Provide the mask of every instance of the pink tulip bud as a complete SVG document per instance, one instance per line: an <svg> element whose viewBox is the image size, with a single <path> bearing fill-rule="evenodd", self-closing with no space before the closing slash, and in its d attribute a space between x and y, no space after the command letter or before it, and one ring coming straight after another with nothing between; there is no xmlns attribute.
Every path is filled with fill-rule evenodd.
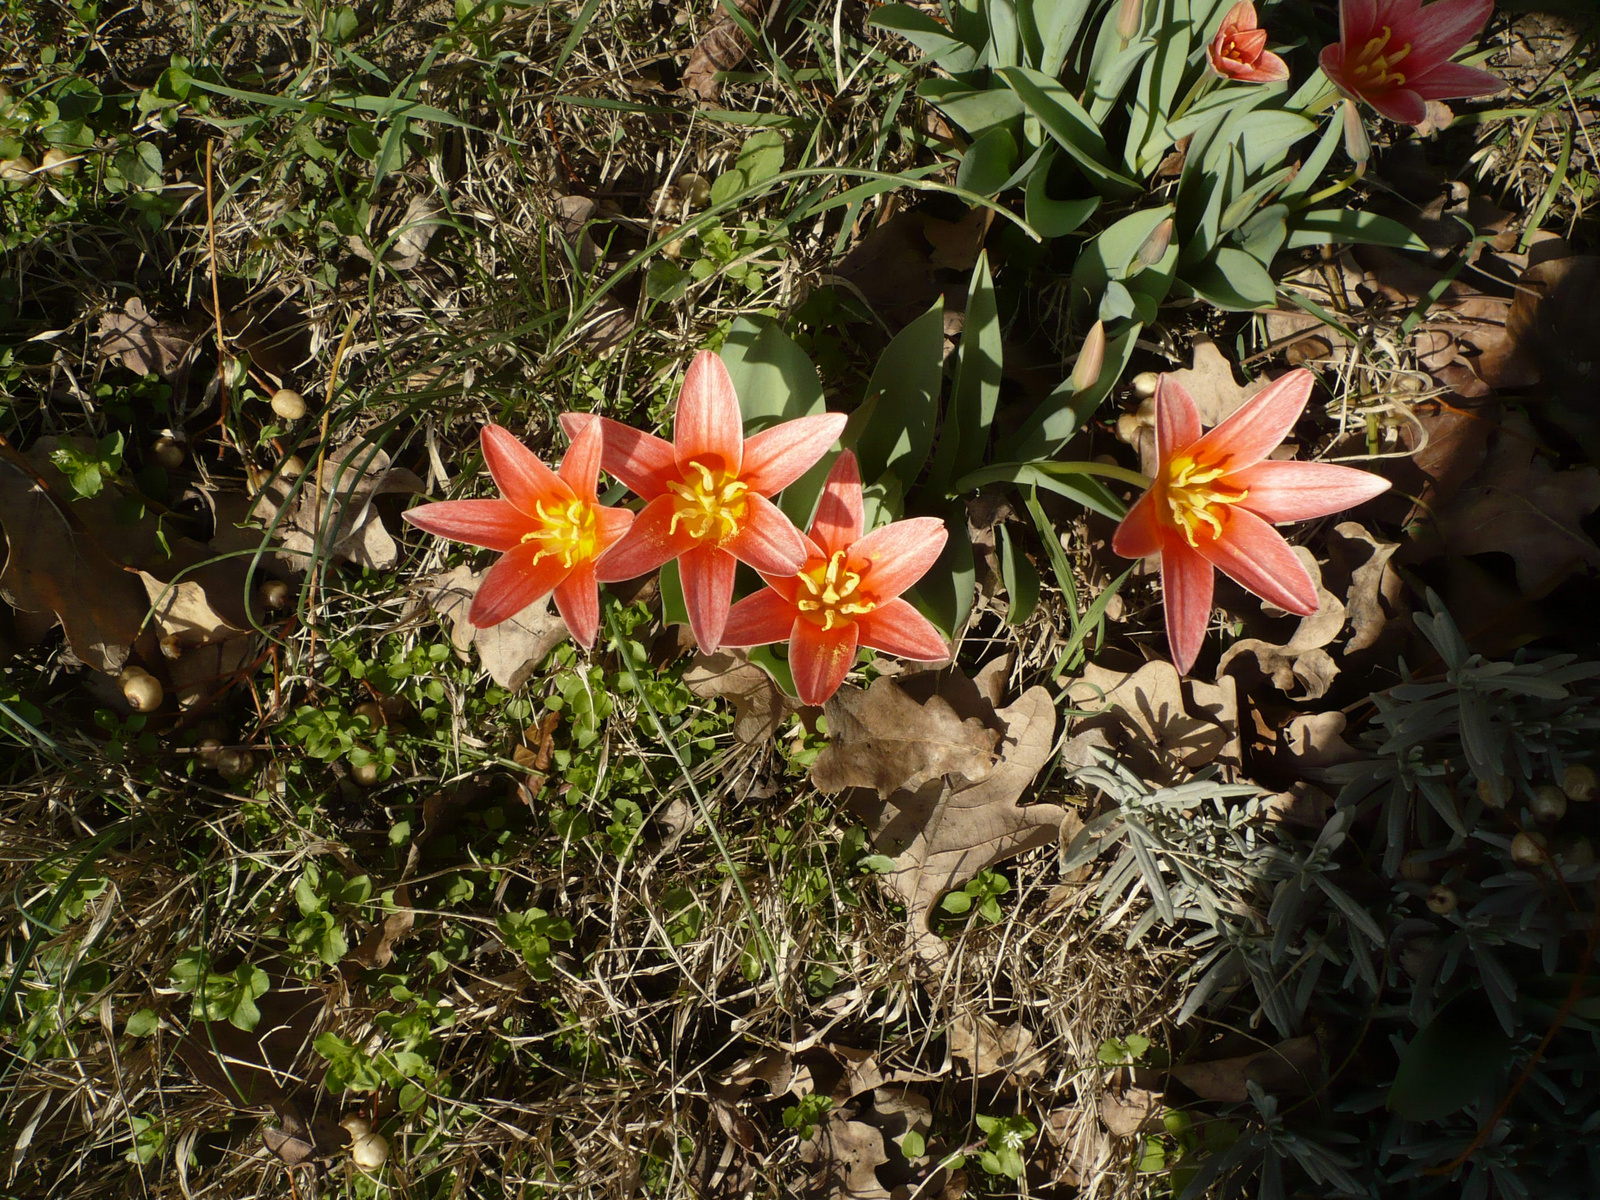
<svg viewBox="0 0 1600 1200"><path fill-rule="evenodd" d="M1097 320L1085 338L1081 348L1071 376L1071 381L1074 393L1082 393L1098 382L1103 369L1106 347L1106 335L1103 322Z"/></svg>
<svg viewBox="0 0 1600 1200"><path fill-rule="evenodd" d="M1172 218L1167 218L1158 224L1139 249L1129 273L1134 274L1156 264L1165 256L1170 245L1175 226Z"/></svg>
<svg viewBox="0 0 1600 1200"><path fill-rule="evenodd" d="M1143 0L1121 0L1116 25L1116 31L1125 47L1138 34L1142 28Z"/></svg>

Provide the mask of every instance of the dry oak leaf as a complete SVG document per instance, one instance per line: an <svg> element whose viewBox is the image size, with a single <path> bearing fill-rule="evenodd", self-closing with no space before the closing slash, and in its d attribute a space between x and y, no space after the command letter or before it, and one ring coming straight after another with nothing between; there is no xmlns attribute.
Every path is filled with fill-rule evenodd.
<svg viewBox="0 0 1600 1200"><path fill-rule="evenodd" d="M1294 546L1294 552L1310 573L1315 585L1319 603L1315 613L1302 618L1288 642L1278 646L1262 638L1247 638L1236 641L1221 656L1217 672L1219 678L1229 673L1230 664L1244 655L1253 655L1262 673L1281 691L1292 694L1297 685L1305 690L1299 698L1316 699L1326 694L1339 670L1331 655L1323 648L1333 641L1345 624L1345 605L1323 585L1320 566L1309 549Z"/></svg>
<svg viewBox="0 0 1600 1200"><path fill-rule="evenodd" d="M1347 656L1373 646L1390 622L1390 612L1399 608L1401 595L1400 576L1388 563L1400 545L1379 540L1358 522L1346 521L1334 527L1331 548L1336 561L1344 563L1350 577L1346 600L1346 616L1351 632L1343 650ZM1352 556L1363 553L1366 559L1357 566L1348 566Z"/></svg>
<svg viewBox="0 0 1600 1200"><path fill-rule="evenodd" d="M450 623L452 644L464 656L470 647L476 647L482 667L496 683L510 691L520 690L549 654L569 634L564 621L550 608L548 596L493 627L475 628L467 618L471 603L487 571L478 573L463 565L434 578L421 591L435 612Z"/></svg>
<svg viewBox="0 0 1600 1200"><path fill-rule="evenodd" d="M1272 381L1264 377L1241 386L1235 380L1233 368L1210 337L1198 334L1193 341L1193 366L1169 373L1171 378L1182 385L1194 399L1206 427L1217 425Z"/></svg>
<svg viewBox="0 0 1600 1200"><path fill-rule="evenodd" d="M1107 1089L1100 1097L1100 1118L1106 1129L1115 1136L1128 1137L1143 1132L1162 1132L1163 1093L1130 1086L1125 1090Z"/></svg>
<svg viewBox="0 0 1600 1200"><path fill-rule="evenodd" d="M187 326L160 320L149 313L142 299L136 296L128 298L120 312L109 310L101 314L97 328L101 354L120 361L123 366L139 375L157 374L163 377L174 377L186 368L187 360L196 340L194 332Z"/></svg>
<svg viewBox="0 0 1600 1200"><path fill-rule="evenodd" d="M769 741L790 714L797 710L797 704L786 696L766 671L750 661L741 650L724 650L712 655L698 654L683 676L683 682L694 695L707 699L722 698L732 705L735 715L733 731L737 740L747 745L759 745Z"/></svg>
<svg viewBox="0 0 1600 1200"><path fill-rule="evenodd" d="M1581 567L1600 567L1600 549L1580 525L1600 504L1600 472L1590 465L1556 472L1538 452L1536 434L1526 418L1514 413L1505 418L1481 470L1438 514L1439 530L1448 548L1459 555L1501 551L1514 559L1518 583L1525 595L1539 595Z"/></svg>
<svg viewBox="0 0 1600 1200"><path fill-rule="evenodd" d="M1031 1029L1019 1023L1003 1026L981 1014L969 1014L957 1018L948 1029L948 1044L951 1057L966 1062L973 1075L979 1078L1000 1073L1022 1085L1043 1078L1049 1063L1049 1054L1034 1045L1036 1039Z"/></svg>
<svg viewBox="0 0 1600 1200"><path fill-rule="evenodd" d="M912 698L892 679L880 677L867 689L845 688L836 693L825 706L830 742L812 766L811 780L821 792L834 793L850 788L872 788L881 799L901 791L913 791L946 775L958 775L975 782L987 778L996 766L994 750L999 734L977 717L962 718L948 700L936 693L922 704Z"/></svg>
<svg viewBox="0 0 1600 1200"><path fill-rule="evenodd" d="M717 101L720 93L720 85L716 77L719 72L731 70L742 62L750 46L750 41L738 23L719 7L717 11L720 15L695 46L682 77L683 84L692 89L701 100L709 103ZM759 28L768 15L768 10L776 11L773 0L734 0L734 6L752 26Z"/></svg>
<svg viewBox="0 0 1600 1200"><path fill-rule="evenodd" d="M807 1193L832 1200L890 1200L890 1193L877 1178L876 1168L889 1162L882 1131L869 1124L851 1119L851 1109L831 1111L813 1138L801 1144L800 1155L802 1161L820 1168L818 1177L814 1179Z"/></svg>
<svg viewBox="0 0 1600 1200"><path fill-rule="evenodd" d="M384 494L419 494L425 490L422 480L409 470L394 467L388 454L373 444L357 439L332 451L321 466L309 469L300 481L300 490L290 518L277 526L284 548L297 556L303 569L320 544L329 557L377 570L386 570L398 563L398 547L372 502ZM256 511L271 520L288 493L263 491L256 499ZM274 481L274 488L287 488L289 483L281 478Z"/></svg>
<svg viewBox="0 0 1600 1200"><path fill-rule="evenodd" d="M0 574L0 597L20 612L60 620L71 652L82 662L98 671L115 675L126 663L148 607L145 592L136 576L110 556L78 516L48 488L27 461L8 448L0 447L0 518L7 544L7 556Z"/></svg>
<svg viewBox="0 0 1600 1200"><path fill-rule="evenodd" d="M1180 1064L1169 1069L1169 1076L1208 1101L1238 1103L1249 1101L1248 1083L1254 1082L1271 1095L1303 1095L1315 1092L1323 1076L1321 1048L1316 1036L1304 1036L1284 1041L1264 1051L1210 1062Z"/></svg>
<svg viewBox="0 0 1600 1200"><path fill-rule="evenodd" d="M1189 712L1181 676L1169 662L1154 660L1132 673L1111 670L1089 663L1080 679L1068 686L1066 697L1073 708L1106 714L1133 731L1161 759L1173 760L1190 772L1214 762L1237 736L1234 729ZM1091 717L1074 722L1074 731L1104 723ZM1226 684L1231 695L1232 680Z"/></svg>
<svg viewBox="0 0 1600 1200"><path fill-rule="evenodd" d="M995 864L1055 841L1068 810L1052 803L1019 804L1020 798L1055 750L1056 708L1048 690L1036 686L995 715L1006 731L994 769L976 781L956 775L932 779L913 790L896 791L883 800L873 797L864 787L853 793L846 805L862 820L880 851L894 854L894 870L882 876L884 884L906 903L912 947L925 962L939 962L946 954L945 942L930 931L927 920L937 898Z"/></svg>

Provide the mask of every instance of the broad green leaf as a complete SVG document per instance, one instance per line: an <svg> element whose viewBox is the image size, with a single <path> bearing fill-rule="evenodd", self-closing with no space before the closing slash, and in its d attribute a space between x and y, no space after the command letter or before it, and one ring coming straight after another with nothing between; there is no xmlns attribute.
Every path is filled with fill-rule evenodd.
<svg viewBox="0 0 1600 1200"><path fill-rule="evenodd" d="M939 109L945 116L974 137L993 127L1022 116L1026 109L1020 97L1009 88L1001 87L978 89L957 80L926 79L917 87L918 94Z"/></svg>
<svg viewBox="0 0 1600 1200"><path fill-rule="evenodd" d="M1279 198L1289 200L1309 192L1326 168L1342 139L1343 130L1342 107L1336 106L1318 142L1293 179L1285 187Z"/></svg>
<svg viewBox="0 0 1600 1200"><path fill-rule="evenodd" d="M1013 542L1005 522L1000 522L1002 580L1006 590L1009 603L1006 618L1006 623L1014 626L1023 624L1038 606L1040 580L1036 569L1026 555Z"/></svg>
<svg viewBox="0 0 1600 1200"><path fill-rule="evenodd" d="M1281 162L1288 148L1317 131L1316 123L1301 114L1276 110L1257 110L1243 120L1238 144L1243 157L1247 174L1252 176Z"/></svg>
<svg viewBox="0 0 1600 1200"><path fill-rule="evenodd" d="M953 75L960 75L975 68L979 51L951 34L951 30L920 10L901 4L891 4L878 9L869 17L869 24L900 34L928 56L934 64Z"/></svg>
<svg viewBox="0 0 1600 1200"><path fill-rule="evenodd" d="M976 591L976 571L964 502L952 502L941 512L950 535L941 556L923 578L906 593L905 598L952 640L964 629L972 610Z"/></svg>
<svg viewBox="0 0 1600 1200"><path fill-rule="evenodd" d="M1058 81L1026 68L1015 67L998 72L1012 87L1030 112L1037 117L1047 132L1080 166L1098 188L1128 198L1143 191L1141 186L1109 165L1111 157L1099 127L1072 94Z"/></svg>
<svg viewBox="0 0 1600 1200"><path fill-rule="evenodd" d="M735 321L720 353L738 395L747 436L796 417L820 413L825 410L823 391L817 372L809 357L772 320L741 318Z"/></svg>
<svg viewBox="0 0 1600 1200"><path fill-rule="evenodd" d="M1287 222L1289 207L1282 203L1275 203L1255 214L1242 226L1236 239L1240 248L1252 257L1263 263L1270 263L1275 255L1281 250L1288 236Z"/></svg>
<svg viewBox="0 0 1600 1200"><path fill-rule="evenodd" d="M1058 77L1074 42L1081 31L1084 19L1090 7L1091 0L1037 0L1030 6L1024 6L1025 11L1031 11L1037 22L1041 45L1035 66L1044 75Z"/></svg>
<svg viewBox="0 0 1600 1200"><path fill-rule="evenodd" d="M1242 250L1227 245L1217 249L1211 258L1185 271L1181 279L1198 296L1225 310L1244 311L1265 307L1275 302L1276 288L1265 266Z"/></svg>
<svg viewBox="0 0 1600 1200"><path fill-rule="evenodd" d="M980 253L969 288L965 320L951 400L943 421L929 482L936 491L942 491L952 478L965 474L983 461L998 401L1003 362L1001 327L987 253Z"/></svg>
<svg viewBox="0 0 1600 1200"><path fill-rule="evenodd" d="M1084 76L1083 104L1097 123L1109 117L1122 97L1125 86L1138 70L1144 58L1155 46L1152 38L1141 35L1125 45L1116 29L1119 5L1112 3L1101 8L1101 20L1096 32L1088 68Z"/></svg>
<svg viewBox="0 0 1600 1200"><path fill-rule="evenodd" d="M1022 38L1015 7L1011 0L983 0L989 23L990 39L989 65L994 68L1016 65L1022 63Z"/></svg>
<svg viewBox="0 0 1600 1200"><path fill-rule="evenodd" d="M1396 220L1374 213L1350 209L1322 209L1303 214L1294 219L1288 245L1290 249L1332 243L1353 243L1379 245L1400 249L1422 251L1427 249L1426 243L1416 234Z"/></svg>
<svg viewBox="0 0 1600 1200"><path fill-rule="evenodd" d="M1029 224L1045 238L1063 237L1080 229L1099 207L1101 200L1098 195L1082 199L1057 200L1048 195L1048 182L1050 159L1046 158L1036 167L1028 178L1025 199L1025 215Z"/></svg>
<svg viewBox="0 0 1600 1200"><path fill-rule="evenodd" d="M1501 1028L1488 1004L1476 994L1459 998L1440 1011L1405 1047L1386 1101L1388 1108L1406 1120L1431 1122L1442 1119L1474 1102L1496 1082L1511 1060L1514 1044Z"/></svg>
<svg viewBox="0 0 1600 1200"><path fill-rule="evenodd" d="M1124 170L1136 177L1144 177L1154 170L1174 142L1166 128L1168 114L1174 107L1183 79L1190 49L1189 27L1186 21L1173 21L1163 26L1156 35L1153 50L1143 63L1123 156Z"/></svg>
<svg viewBox="0 0 1600 1200"><path fill-rule="evenodd" d="M662 604L662 623L668 625L674 624L687 626L689 622L686 603L676 560L667 561L660 569L658 583Z"/></svg>
<svg viewBox="0 0 1600 1200"><path fill-rule="evenodd" d="M956 186L980 195L991 196L998 194L1011 179L1017 156L1017 142L1005 127L998 126L988 130L972 142L960 161L956 179Z"/></svg>
<svg viewBox="0 0 1600 1200"><path fill-rule="evenodd" d="M1066 496L1105 516L1118 520L1126 515L1126 505L1105 487L1098 479L1082 470L1080 464L1051 462L1011 463L997 464L972 473L957 483L963 493L994 482L1014 483L1022 487L1038 487Z"/></svg>
<svg viewBox="0 0 1600 1200"><path fill-rule="evenodd" d="M1008 461L1027 462L1049 459L1087 422L1119 380L1133 351L1141 326L1136 323L1109 340L1100 377L1092 386L1080 393L1072 392L1070 378L1041 403L1018 430L1002 441L998 449L999 455Z"/></svg>
<svg viewBox="0 0 1600 1200"><path fill-rule="evenodd" d="M905 483L914 482L924 467L933 442L943 381L943 299L939 299L928 312L912 322L893 339L877 361L866 395L873 407L854 432L853 442L864 480L872 481L889 472Z"/></svg>

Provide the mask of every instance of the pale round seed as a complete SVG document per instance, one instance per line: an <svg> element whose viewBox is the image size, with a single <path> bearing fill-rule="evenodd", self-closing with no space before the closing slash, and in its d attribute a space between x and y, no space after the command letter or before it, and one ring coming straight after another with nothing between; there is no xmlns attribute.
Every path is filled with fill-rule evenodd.
<svg viewBox="0 0 1600 1200"><path fill-rule="evenodd" d="M1543 785L1535 789L1529 807L1535 819L1542 823L1552 823L1560 821L1566 814L1568 803L1565 793L1559 788L1552 785Z"/></svg>
<svg viewBox="0 0 1600 1200"><path fill-rule="evenodd" d="M159 466L167 470L172 470L182 466L186 455L181 444L172 438L164 436L155 441L152 448L152 456Z"/></svg>
<svg viewBox="0 0 1600 1200"><path fill-rule="evenodd" d="M1525 867L1535 867L1546 861L1548 857L1548 841L1542 833L1519 832L1513 839L1511 846L1511 857L1517 865Z"/></svg>
<svg viewBox="0 0 1600 1200"><path fill-rule="evenodd" d="M1587 764L1571 764L1565 768L1562 781L1562 790L1568 799L1575 802L1586 802L1594 800L1600 787L1595 770Z"/></svg>
<svg viewBox="0 0 1600 1200"><path fill-rule="evenodd" d="M273 412L285 420L294 421L304 418L307 408L304 398L297 392L289 389L280 389L273 394L270 401Z"/></svg>
<svg viewBox="0 0 1600 1200"><path fill-rule="evenodd" d="M379 779L379 768L377 763L369 761L358 765L353 764L350 768L350 779L358 786L365 788L375 786Z"/></svg>
<svg viewBox="0 0 1600 1200"><path fill-rule="evenodd" d="M50 175L57 178L75 173L77 171L81 156L57 147L52 147L43 156L42 163L44 170Z"/></svg>
<svg viewBox="0 0 1600 1200"><path fill-rule="evenodd" d="M261 602L270 609L282 609L288 606L292 597L289 586L281 580L268 580L261 585L258 592Z"/></svg>
<svg viewBox="0 0 1600 1200"><path fill-rule="evenodd" d="M1156 372L1146 371L1134 376L1130 384L1133 395L1142 399L1153 397L1159 384L1159 376Z"/></svg>
<svg viewBox="0 0 1600 1200"><path fill-rule="evenodd" d="M1459 902L1457 895L1454 890L1447 886L1440 884L1431 888L1426 897L1426 904L1430 911L1438 915L1446 915L1456 910Z"/></svg>
<svg viewBox="0 0 1600 1200"><path fill-rule="evenodd" d="M369 1134L353 1141L350 1152L351 1161L358 1167L366 1171L375 1171L383 1166L386 1161L389 1150L387 1140L379 1134Z"/></svg>
<svg viewBox="0 0 1600 1200"><path fill-rule="evenodd" d="M122 680L122 692L127 701L137 712L149 712L159 708L164 698L164 692L160 682L147 673L141 671L136 674L124 673Z"/></svg>

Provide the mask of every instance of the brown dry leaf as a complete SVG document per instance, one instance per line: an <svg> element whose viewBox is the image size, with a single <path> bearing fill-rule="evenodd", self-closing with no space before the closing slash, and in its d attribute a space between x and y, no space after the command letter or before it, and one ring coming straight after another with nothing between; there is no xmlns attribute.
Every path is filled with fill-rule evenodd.
<svg viewBox="0 0 1600 1200"><path fill-rule="evenodd" d="M1161 1118L1164 1106L1162 1093L1134 1087L1123 1090L1106 1089L1100 1097L1100 1118L1106 1129L1114 1136L1129 1137L1144 1132L1159 1132L1163 1129Z"/></svg>
<svg viewBox="0 0 1600 1200"><path fill-rule="evenodd" d="M1132 673L1114 671L1089 663L1080 679L1069 686L1065 695L1073 707L1098 713L1104 711L1107 716L1076 720L1073 732L1101 726L1112 720L1134 732L1157 759L1174 762L1190 773L1215 761L1236 738L1236 730L1190 712L1181 677L1170 663L1156 659ZM1229 696L1233 683L1226 681Z"/></svg>
<svg viewBox="0 0 1600 1200"><path fill-rule="evenodd" d="M1020 1023L1002 1026L982 1014L959 1016L948 1029L948 1041L950 1057L964 1061L973 1075L979 1078L1003 1073L1009 1083L1028 1084L1043 1077L1049 1064L1049 1054L1034 1045L1036 1038L1032 1031Z"/></svg>
<svg viewBox="0 0 1600 1200"><path fill-rule="evenodd" d="M832 1111L818 1129L815 1137L801 1144L800 1155L802 1161L820 1168L807 1192L835 1200L890 1200L890 1193L877 1178L876 1168L889 1162L882 1131L861 1121L853 1120L851 1110Z"/></svg>
<svg viewBox="0 0 1600 1200"><path fill-rule="evenodd" d="M0 597L20 612L59 618L72 653L82 662L99 671L114 675L124 667L148 607L144 590L137 578L111 557L74 511L49 490L24 458L0 446L0 521L3 525L9 552L0 579Z"/></svg>
<svg viewBox="0 0 1600 1200"><path fill-rule="evenodd" d="M1323 1076L1322 1052L1316 1036L1305 1036L1284 1041L1266 1051L1204 1063L1189 1063L1171 1067L1169 1076L1208 1101L1237 1103L1249 1101L1248 1082L1255 1082L1271 1095L1305 1095L1317 1090Z"/></svg>
<svg viewBox="0 0 1600 1200"><path fill-rule="evenodd" d="M409 885L401 884L394 889L396 911L390 913L347 957L367 968L378 969L386 967L393 959L395 944L411 934L416 914L411 905Z"/></svg>
<svg viewBox="0 0 1600 1200"><path fill-rule="evenodd" d="M1288 790L1267 797L1264 810L1267 822L1292 824L1308 830L1320 831L1333 811L1334 801L1324 790L1303 781L1292 784Z"/></svg>
<svg viewBox="0 0 1600 1200"><path fill-rule="evenodd" d="M750 46L750 41L738 24L718 6L719 17L705 33L695 47L683 74L683 84L708 104L717 101L720 94L720 85L715 76L720 72L732 70L742 62ZM734 5L753 27L759 28L767 18L769 11L777 12L772 0L734 0Z"/></svg>
<svg viewBox="0 0 1600 1200"><path fill-rule="evenodd" d="M811 769L812 783L826 794L853 788L872 788L882 799L901 791L913 791L946 775L959 775L972 782L987 778L995 767L994 748L999 734L978 718L963 719L949 701L937 693L922 704L913 699L892 679L880 677L866 690L844 687L825 705L830 741Z"/></svg>
<svg viewBox="0 0 1600 1200"><path fill-rule="evenodd" d="M946 954L945 942L929 930L928 917L937 898L948 890L962 886L982 870L1026 851L1055 842L1067 809L1051 803L1019 804L1023 793L1051 756L1055 741L1056 707L1048 690L1034 686L1013 704L994 713L1006 731L995 767L976 781L956 775L931 779L914 790L901 790L880 800L863 787L852 793L846 805L862 820L878 849L895 856L895 869L883 877L883 883L906 901L912 945L923 959L936 962Z"/></svg>
<svg viewBox="0 0 1600 1200"><path fill-rule="evenodd" d="M262 1018L254 1031L243 1031L226 1022L192 1020L176 1045L176 1057L197 1082L214 1090L228 1103L247 1108L273 1107L281 1112L297 1087L319 1081L326 1064L310 1049L328 1011L328 998L320 988L298 986L292 980L274 979L272 988L256 1000Z"/></svg>
<svg viewBox="0 0 1600 1200"><path fill-rule="evenodd" d="M320 544L331 557L376 570L388 570L398 562L398 548L373 503L377 497L388 494L420 494L425 490L422 480L407 469L394 467L386 451L358 438L332 451L320 469L309 468L289 519L279 524L278 532L285 549L296 556L302 570ZM263 491L256 500L257 519L275 517L287 493L287 480L275 480L276 493Z"/></svg>
<svg viewBox="0 0 1600 1200"><path fill-rule="evenodd" d="M1345 715L1336 709L1324 712L1297 715L1279 733L1280 742L1293 761L1302 768L1324 768L1361 760L1367 756L1349 744L1342 736L1348 724Z"/></svg>
<svg viewBox="0 0 1600 1200"><path fill-rule="evenodd" d="M427 256L427 248L437 230L445 225L441 218L446 212L444 201L432 191L416 196L411 200L391 235L394 240L383 256L384 263L398 271L413 271Z"/></svg>
<svg viewBox="0 0 1600 1200"><path fill-rule="evenodd" d="M706 699L723 698L733 706L735 717L733 730L736 738L745 745L760 745L769 741L783 723L799 706L786 696L766 671L750 661L742 651L726 650L712 655L698 654L688 670L684 672L683 681L692 693Z"/></svg>
<svg viewBox="0 0 1600 1200"><path fill-rule="evenodd" d="M1217 671L1218 679L1230 673L1229 667L1244 655L1252 655L1261 671L1279 690L1291 694L1297 686L1304 688L1301 699L1316 699L1326 694L1339 670L1332 657L1324 648L1338 635L1344 625L1346 613L1344 604L1323 586L1320 567L1310 550L1304 547L1294 547L1295 554L1309 571L1316 586L1319 605L1316 612L1301 619L1294 633L1286 644L1276 645L1258 637L1237 640L1223 653Z"/></svg>
<svg viewBox="0 0 1600 1200"><path fill-rule="evenodd" d="M1262 378L1245 385L1239 385L1235 379L1232 366L1209 336L1196 335L1193 345L1193 366L1169 373L1170 377L1184 387L1194 399L1204 424L1209 427L1218 424L1266 386L1271 380Z"/></svg>
<svg viewBox="0 0 1600 1200"><path fill-rule="evenodd" d="M1505 323L1505 338L1500 344L1486 348L1476 368L1484 380L1496 388L1514 388L1544 382L1562 390L1568 383L1592 386L1592 376L1600 335L1600 307L1593 302L1600 285L1600 257L1576 256L1539 263L1522 274Z"/></svg>
<svg viewBox="0 0 1600 1200"><path fill-rule="evenodd" d="M1117 1171L1118 1164L1112 1141L1095 1114L1081 1103L1053 1110L1044 1117L1043 1130L1048 1140L1058 1150L1051 1171L1053 1179L1079 1190L1086 1197L1100 1194L1094 1181Z"/></svg>
<svg viewBox="0 0 1600 1200"><path fill-rule="evenodd" d="M166 378L174 378L187 371L188 358L196 340L195 332L186 325L160 320L148 312L142 299L134 295L125 302L121 311L108 310L100 316L97 330L101 354L120 361L123 366L139 375L156 374Z"/></svg>
<svg viewBox="0 0 1600 1200"><path fill-rule="evenodd" d="M272 1105L279 1120L279 1126L263 1126L262 1135L264 1145L289 1167L295 1167L316 1159L326 1158L342 1150L349 1139L348 1132L335 1123L330 1116L322 1115L306 1121L299 1106L290 1099Z"/></svg>
<svg viewBox="0 0 1600 1200"><path fill-rule="evenodd" d="M531 605L507 620L487 628L475 627L467 620L473 597L487 572L475 573L463 565L433 579L421 592L435 612L450 623L452 643L461 654L476 646L482 666L496 683L512 692L521 688L549 654L568 634L568 628L546 599Z"/></svg>
<svg viewBox="0 0 1600 1200"><path fill-rule="evenodd" d="M1536 434L1527 418L1517 413L1506 416L1481 470L1438 514L1439 530L1448 548L1459 555L1501 551L1515 560L1517 580L1525 596L1541 595L1574 571L1600 566L1600 549L1584 530L1581 522L1600 505L1600 474L1592 465L1556 472L1537 450Z"/></svg>
<svg viewBox="0 0 1600 1200"><path fill-rule="evenodd" d="M1330 546L1335 560L1340 562L1349 581L1346 599L1346 616L1351 632L1343 650L1346 655L1365 650L1375 643L1391 622L1391 612L1399 612L1402 591L1400 576L1389 563L1400 544L1381 541L1356 521L1345 521L1334 527ZM1364 560L1353 566L1358 557Z"/></svg>

